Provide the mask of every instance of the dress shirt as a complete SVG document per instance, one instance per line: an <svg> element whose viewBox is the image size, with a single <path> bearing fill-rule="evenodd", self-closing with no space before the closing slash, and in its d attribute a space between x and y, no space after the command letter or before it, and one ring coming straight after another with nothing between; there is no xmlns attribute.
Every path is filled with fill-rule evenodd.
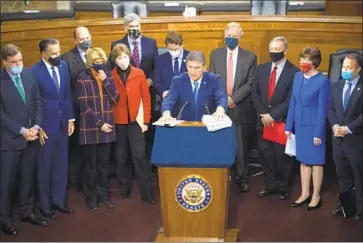
<svg viewBox="0 0 363 243"><path fill-rule="evenodd" d="M284 57L282 61L281 59L280 61L277 65L274 63L272 63L271 68L270 74L271 74L275 66L277 66L276 74L276 78L275 85L276 86L279 80L279 78L286 63L286 57Z"/></svg>
<svg viewBox="0 0 363 243"><path fill-rule="evenodd" d="M179 68L179 74L181 70L181 66L183 61L183 51L184 53L183 47L182 49L178 57L177 56ZM175 58L171 57L172 61L172 67L173 69L171 70L174 70L174 64L176 56Z"/></svg>
<svg viewBox="0 0 363 243"><path fill-rule="evenodd" d="M23 80L22 82L21 76L20 74L16 75L13 74L7 70L6 70L14 84L16 87L16 83L15 78L18 77L19 77L20 81L20 84L24 91L25 94L25 90L23 84ZM21 127L20 132L18 132L22 135L23 135L26 128L25 127ZM39 125L35 125L32 127L38 130L40 129Z"/></svg>
<svg viewBox="0 0 363 243"><path fill-rule="evenodd" d="M86 51L81 48L80 49L77 44L77 47L77 48L82 59L84 63L86 63L86 59L85 54L86 56Z"/></svg>
<svg viewBox="0 0 363 243"><path fill-rule="evenodd" d="M230 55L232 54L233 66L233 85L234 83L236 70L238 55L238 50L239 48L237 47L233 50L229 50L231 49L227 48L227 53L226 66L226 70L228 70L228 63Z"/></svg>

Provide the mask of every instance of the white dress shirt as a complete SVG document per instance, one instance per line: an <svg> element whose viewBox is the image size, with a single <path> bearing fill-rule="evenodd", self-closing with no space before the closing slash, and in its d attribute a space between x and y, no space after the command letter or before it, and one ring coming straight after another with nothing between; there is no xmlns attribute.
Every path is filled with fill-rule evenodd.
<svg viewBox="0 0 363 243"><path fill-rule="evenodd" d="M77 48L82 59L84 63L86 63L86 59L85 54L86 56L86 51L81 48L80 49L77 45Z"/></svg>
<svg viewBox="0 0 363 243"><path fill-rule="evenodd" d="M286 57L284 57L282 61L281 59L280 61L277 65L274 63L272 63L271 68L270 74L271 74L275 66L277 66L276 74L276 78L275 85L276 86L279 80L279 78L286 63Z"/></svg>

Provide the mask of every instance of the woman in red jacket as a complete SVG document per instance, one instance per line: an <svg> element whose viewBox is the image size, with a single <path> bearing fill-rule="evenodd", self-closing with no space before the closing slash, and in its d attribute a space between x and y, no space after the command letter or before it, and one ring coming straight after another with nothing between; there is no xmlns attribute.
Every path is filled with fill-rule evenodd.
<svg viewBox="0 0 363 243"><path fill-rule="evenodd" d="M150 204L155 205L156 201L153 198L151 187L149 181L149 165L146 158L145 143L145 138L143 133L147 130L150 124L151 114L151 102L148 84L145 75L143 71L130 65L130 51L126 45L122 44L116 44L111 53L111 62L115 63L116 65L112 72L116 88L121 98L114 108L114 115L116 135L115 151L116 167L116 174L121 186L121 194L124 199L130 195L131 185L131 181L129 167L127 162L128 144L130 145L137 180L141 194L141 199Z"/></svg>

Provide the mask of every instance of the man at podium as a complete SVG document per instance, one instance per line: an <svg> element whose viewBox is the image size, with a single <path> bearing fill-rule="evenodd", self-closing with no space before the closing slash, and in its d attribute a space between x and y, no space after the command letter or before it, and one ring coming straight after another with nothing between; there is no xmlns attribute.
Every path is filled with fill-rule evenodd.
<svg viewBox="0 0 363 243"><path fill-rule="evenodd" d="M159 121L164 122L173 119L171 116L171 112L178 103L180 108L180 110L176 120L197 121L201 121L203 115L212 112L214 117L219 118L223 118L226 116L225 111L227 108L227 99L226 92L222 85L221 78L217 75L205 71L205 57L203 52L197 51L189 53L186 59L187 65L187 72L173 78L169 92L162 102L161 110L162 116Z"/></svg>

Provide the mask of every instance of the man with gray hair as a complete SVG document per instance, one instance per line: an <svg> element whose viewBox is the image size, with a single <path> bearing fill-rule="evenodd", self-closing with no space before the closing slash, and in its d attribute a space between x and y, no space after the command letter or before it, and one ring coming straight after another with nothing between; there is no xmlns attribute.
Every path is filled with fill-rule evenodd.
<svg viewBox="0 0 363 243"><path fill-rule="evenodd" d="M291 176L294 159L285 154L285 146L284 142L278 142L268 137L267 134L273 134L275 138L285 138L284 130L284 125L287 115L292 88L293 79L295 74L299 69L286 59L288 43L285 37L275 37L270 41L269 48L269 53L271 61L257 66L255 78L252 84L252 98L254 107L260 119L257 123L258 139L258 149L261 159L261 164L264 172L266 188L257 194L260 197L265 197L278 192L280 200L285 200L289 198L291 187ZM279 132L277 131L279 127L283 129Z"/></svg>
<svg viewBox="0 0 363 243"><path fill-rule="evenodd" d="M205 58L203 53L199 51L194 51L189 53L186 59L187 65L187 72L173 78L171 86L169 91L162 103L162 116L159 121L166 122L172 119L171 113L177 104L181 107L179 114L177 118L188 121L201 121L203 114L209 114L209 111L214 112L213 116L217 118L223 118L225 115L225 111L227 108L227 99L225 91L222 85L221 78L217 75L205 71Z"/></svg>
<svg viewBox="0 0 363 243"><path fill-rule="evenodd" d="M245 192L249 191L248 178L247 176L249 152L255 132L256 113L253 108L251 96L251 84L255 74L255 69L257 64L257 58L255 54L247 50L238 47L239 40L243 34L241 26L237 22L232 22L226 25L224 33L224 40L226 47L217 48L213 50L210 56L210 72L218 74L222 77L223 84L227 91L228 101L228 114L235 125L238 149L237 151L236 164L237 174L236 183L241 192Z"/></svg>
<svg viewBox="0 0 363 243"><path fill-rule="evenodd" d="M157 101L161 101L161 97L153 86L155 63L158 56L158 49L157 44L155 39L144 36L141 32L141 28L140 17L134 13L130 13L125 16L123 20L126 34L122 39L116 41L111 44L111 51L116 44L122 43L126 45L129 49L131 53L131 65L144 71L150 88L151 103L152 121L156 121L159 117L160 112L160 108L157 104ZM152 125L146 134L147 145L147 156L150 157L151 155L152 145L155 131ZM116 65L112 62L111 65L113 67Z"/></svg>

